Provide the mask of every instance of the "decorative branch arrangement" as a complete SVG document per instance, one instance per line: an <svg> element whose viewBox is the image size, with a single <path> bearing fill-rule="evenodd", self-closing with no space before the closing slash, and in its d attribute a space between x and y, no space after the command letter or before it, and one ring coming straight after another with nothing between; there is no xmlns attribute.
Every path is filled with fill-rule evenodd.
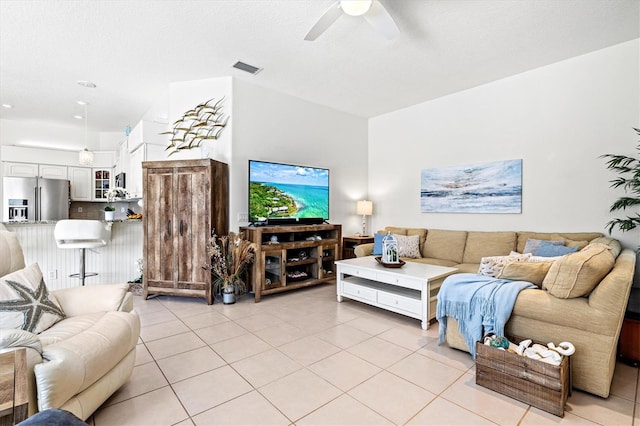
<svg viewBox="0 0 640 426"><path fill-rule="evenodd" d="M190 149L199 147L204 140L216 140L226 125L229 117L222 114L222 104L224 97L212 105L213 99L203 103L199 104L194 108L184 113L182 117L174 122L172 131L163 132L160 134L168 134L172 135L170 143L165 150L169 152L169 156L182 150Z"/></svg>

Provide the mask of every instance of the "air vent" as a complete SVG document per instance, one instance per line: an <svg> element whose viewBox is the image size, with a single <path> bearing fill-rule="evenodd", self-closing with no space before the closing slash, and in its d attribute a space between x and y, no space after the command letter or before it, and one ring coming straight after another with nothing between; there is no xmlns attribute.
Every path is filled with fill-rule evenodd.
<svg viewBox="0 0 640 426"><path fill-rule="evenodd" d="M254 75L262 71L262 68L259 68L245 63L240 61L237 61L233 66L233 67L251 74Z"/></svg>

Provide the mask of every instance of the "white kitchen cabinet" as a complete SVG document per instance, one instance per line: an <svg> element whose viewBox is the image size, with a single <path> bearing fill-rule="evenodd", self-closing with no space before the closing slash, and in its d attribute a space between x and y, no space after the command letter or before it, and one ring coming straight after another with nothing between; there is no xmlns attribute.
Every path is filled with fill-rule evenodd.
<svg viewBox="0 0 640 426"><path fill-rule="evenodd" d="M34 177L38 176L43 178L58 179L68 179L67 166L31 163L11 162L4 162L4 176L17 177Z"/></svg>
<svg viewBox="0 0 640 426"><path fill-rule="evenodd" d="M118 151L116 151L116 164L114 172L116 175L120 173L125 173L125 176L128 172L129 160L128 141L126 138L120 143Z"/></svg>
<svg viewBox="0 0 640 426"><path fill-rule="evenodd" d="M148 144L143 144L129 154L129 168L127 176L126 188L130 194L130 198L141 198L143 193L142 174L142 161L149 161L162 160L166 159L166 153L163 146Z"/></svg>
<svg viewBox="0 0 640 426"><path fill-rule="evenodd" d="M22 163L4 162L4 176L11 177L34 177L38 175L38 164Z"/></svg>
<svg viewBox="0 0 640 426"><path fill-rule="evenodd" d="M56 179L61 179L65 180L68 179L68 170L67 166L40 164L38 167L38 176L43 178Z"/></svg>
<svg viewBox="0 0 640 426"><path fill-rule="evenodd" d="M94 201L106 201L107 197L107 193L112 186L112 175L113 169L109 169L103 168L98 169L94 168L92 171L92 184L93 190L92 197Z"/></svg>
<svg viewBox="0 0 640 426"><path fill-rule="evenodd" d="M71 188L71 201L92 201L92 168L76 167L69 167L68 171Z"/></svg>
<svg viewBox="0 0 640 426"><path fill-rule="evenodd" d="M113 184L113 168L107 168L69 167L69 177L71 184L71 197L72 201L106 201L106 194Z"/></svg>

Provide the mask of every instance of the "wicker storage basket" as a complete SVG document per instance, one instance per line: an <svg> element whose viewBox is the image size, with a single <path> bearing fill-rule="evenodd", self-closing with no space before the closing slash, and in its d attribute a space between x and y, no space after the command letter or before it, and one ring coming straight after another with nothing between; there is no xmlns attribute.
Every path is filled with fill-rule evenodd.
<svg viewBox="0 0 640 426"><path fill-rule="evenodd" d="M544 362L515 354L476 342L476 384L495 391L523 402L563 418L565 403L570 391L570 384L569 357L565 356L558 367Z"/></svg>

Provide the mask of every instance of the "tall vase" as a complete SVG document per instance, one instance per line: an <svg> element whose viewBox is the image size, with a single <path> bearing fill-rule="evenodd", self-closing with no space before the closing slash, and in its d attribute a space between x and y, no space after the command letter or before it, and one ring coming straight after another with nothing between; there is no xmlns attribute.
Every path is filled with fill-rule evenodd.
<svg viewBox="0 0 640 426"><path fill-rule="evenodd" d="M236 300L235 289L236 288L232 285L228 285L228 286L224 288L222 292L223 304L234 304Z"/></svg>

